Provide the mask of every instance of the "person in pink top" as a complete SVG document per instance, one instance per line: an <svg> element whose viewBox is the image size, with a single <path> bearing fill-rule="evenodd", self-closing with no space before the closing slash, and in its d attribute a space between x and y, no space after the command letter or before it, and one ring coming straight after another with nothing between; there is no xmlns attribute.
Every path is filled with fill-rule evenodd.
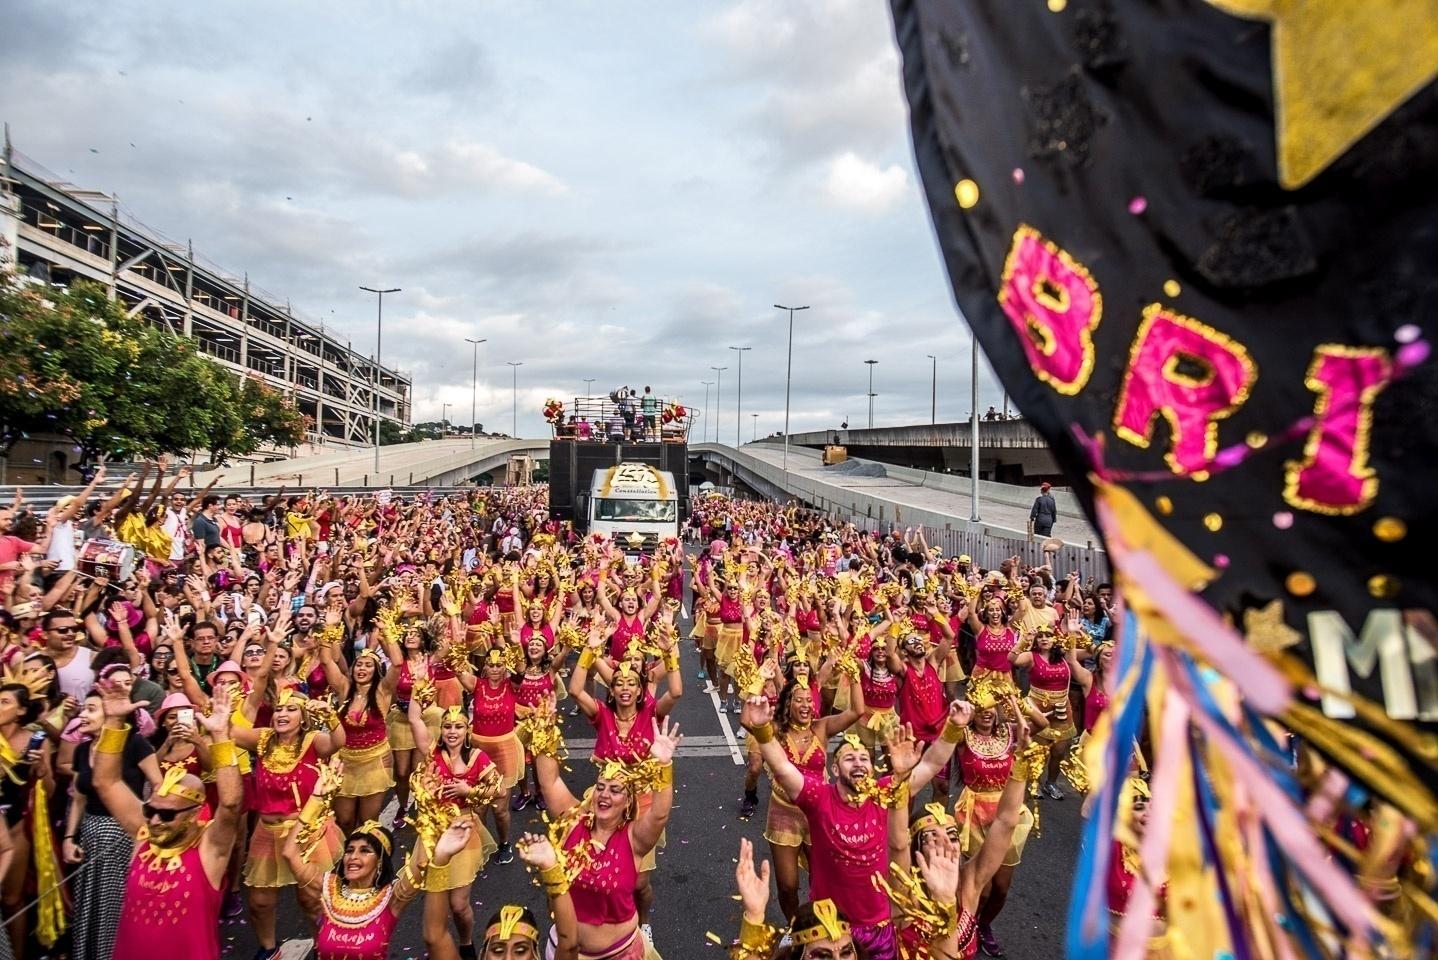
<svg viewBox="0 0 1438 960"><path fill-rule="evenodd" d="M283 853L299 885L318 897L323 908L315 939L316 960L386 960L394 930L403 911L421 890L427 867L445 868L452 857L466 846L475 823L467 817L456 818L435 841L432 859L423 842L415 843L415 850L396 874L391 859L393 840L391 832L374 820L364 822L348 835L343 855L332 870L321 870L306 859L300 836L322 819L323 800L341 787L343 762L337 759L321 767L312 797L284 843Z"/></svg>
<svg viewBox="0 0 1438 960"><path fill-rule="evenodd" d="M888 862L888 816L885 803L908 803L907 796L919 793L950 760L973 711L969 704L957 700L949 706L947 720L936 740L921 754L912 733L901 728L886 743L893 775L874 779L871 755L857 737L845 736L830 763L831 784L807 775L793 763L776 736L773 721L774 709L768 698L760 696L747 699L740 720L757 743L773 780L806 816L810 834L810 895L813 900L831 899L849 919L855 943L863 947L868 960L896 960L897 948L888 897L872 885L871 876L885 872Z"/></svg>
<svg viewBox="0 0 1438 960"><path fill-rule="evenodd" d="M216 694L212 713L196 717L207 735L209 757L217 785L218 804L208 824L201 824L198 814L205 805L204 783L181 768L174 768L145 803L123 781L122 760L129 729L128 719L138 707L120 687L107 683L102 688L105 725L93 751L93 786L118 824L136 840L121 906L113 960L213 960L220 955L219 930L220 909L227 865L236 836L244 794L235 746L230 739L231 706L228 690Z"/></svg>
<svg viewBox="0 0 1438 960"><path fill-rule="evenodd" d="M1072 671L1065 659L1064 644L1056 640L1054 630L1045 624L1036 628L1031 650L1010 654L1015 669L1030 668L1030 689L1027 699L1028 706L1044 715L1048 725L1037 734L1037 739L1049 745L1044 783L1039 791L1051 799L1060 800L1065 797L1058 785L1061 763L1067 755L1077 732L1070 706L1069 690Z"/></svg>

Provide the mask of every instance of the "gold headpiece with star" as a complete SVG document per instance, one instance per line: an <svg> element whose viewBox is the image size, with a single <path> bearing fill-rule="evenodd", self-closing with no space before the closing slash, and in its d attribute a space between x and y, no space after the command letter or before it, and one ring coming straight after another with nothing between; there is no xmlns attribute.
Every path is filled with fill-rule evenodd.
<svg viewBox="0 0 1438 960"><path fill-rule="evenodd" d="M614 671L614 680L626 679L638 682L640 678L639 674L632 660L624 659Z"/></svg>
<svg viewBox="0 0 1438 960"><path fill-rule="evenodd" d="M464 712L463 708L458 705L450 705L443 713L441 719L441 724L452 722L459 722L467 725L469 721Z"/></svg>
<svg viewBox="0 0 1438 960"><path fill-rule="evenodd" d="M523 920L524 908L516 905L507 905L501 908L498 921L487 928L483 940L487 944L493 939L503 944L517 934L538 944L539 934L537 929Z"/></svg>
<svg viewBox="0 0 1438 960"><path fill-rule="evenodd" d="M49 685L48 677L38 669L29 669L22 662L17 670L15 660L7 662L0 677L0 686L18 686L26 688L31 699L42 697L48 689Z"/></svg>
<svg viewBox="0 0 1438 960"><path fill-rule="evenodd" d="M840 916L837 906L833 900L827 898L813 902L812 907L815 917L813 925L801 928L791 928L790 934L794 944L800 946L822 939L836 941L850 932L850 925Z"/></svg>

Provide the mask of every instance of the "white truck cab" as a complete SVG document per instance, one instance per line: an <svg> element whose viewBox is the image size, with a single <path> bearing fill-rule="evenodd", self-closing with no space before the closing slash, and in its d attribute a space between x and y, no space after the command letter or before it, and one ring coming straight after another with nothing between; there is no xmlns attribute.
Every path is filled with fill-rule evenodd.
<svg viewBox="0 0 1438 960"><path fill-rule="evenodd" d="M662 541L679 535L680 507L673 475L645 463L625 462L593 473L586 510L589 533L604 533L629 554L652 553Z"/></svg>

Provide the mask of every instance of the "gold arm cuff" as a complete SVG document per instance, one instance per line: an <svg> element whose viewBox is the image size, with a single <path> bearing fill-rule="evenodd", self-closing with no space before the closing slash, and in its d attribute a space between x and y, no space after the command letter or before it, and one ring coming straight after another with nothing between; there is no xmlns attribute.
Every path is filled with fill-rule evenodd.
<svg viewBox="0 0 1438 960"><path fill-rule="evenodd" d="M577 663L578 667L587 671L592 668L598 657L596 650L591 647L586 647L579 655Z"/></svg>
<svg viewBox="0 0 1438 960"><path fill-rule="evenodd" d="M210 756L211 766L215 768L238 765L238 756L237 749L231 740L213 742L210 746Z"/></svg>
<svg viewBox="0 0 1438 960"><path fill-rule="evenodd" d="M325 798L318 796L311 796L306 802L299 815L299 820L306 826L313 826L328 817L328 805Z"/></svg>
<svg viewBox="0 0 1438 960"><path fill-rule="evenodd" d="M966 728L964 725L954 723L952 720L947 720L941 733L941 737L946 743L957 744L964 740Z"/></svg>
<svg viewBox="0 0 1438 960"><path fill-rule="evenodd" d="M570 883L562 864L557 863L538 872L538 878L541 885L549 897L555 897L560 896L568 892L570 888Z"/></svg>
<svg viewBox="0 0 1438 960"><path fill-rule="evenodd" d="M773 741L775 735L773 722L767 722L752 729L750 732L756 742L762 745Z"/></svg>
<svg viewBox="0 0 1438 960"><path fill-rule="evenodd" d="M674 766L672 761L659 765L659 770L657 783L660 788L672 788L674 780Z"/></svg>
<svg viewBox="0 0 1438 960"><path fill-rule="evenodd" d="M326 725L331 732L338 730L341 727L342 723L339 717L333 713L326 716Z"/></svg>
<svg viewBox="0 0 1438 960"><path fill-rule="evenodd" d="M123 754L132 727L128 724L121 728L107 727L103 728L95 746L95 751L99 753L114 754Z"/></svg>
<svg viewBox="0 0 1438 960"><path fill-rule="evenodd" d="M766 958L770 956L778 936L778 931L772 926L762 923L755 924L746 917L741 920L739 936L739 946L746 952L740 956L750 956Z"/></svg>

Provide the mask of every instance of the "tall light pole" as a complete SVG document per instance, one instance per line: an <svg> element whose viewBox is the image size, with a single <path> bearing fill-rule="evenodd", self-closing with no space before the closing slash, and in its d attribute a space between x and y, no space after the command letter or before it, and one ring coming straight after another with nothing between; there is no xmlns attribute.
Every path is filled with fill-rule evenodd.
<svg viewBox="0 0 1438 960"><path fill-rule="evenodd" d="M382 289L360 286L361 290L377 294L377 332L375 362L373 378L374 440L374 465L377 476L380 469L380 422L379 399L382 328L382 312L383 296L388 293L401 292L402 288L388 288Z"/></svg>
<svg viewBox="0 0 1438 960"><path fill-rule="evenodd" d="M742 444L741 431L742 401L742 353L753 349L748 346L730 346L729 349L736 351L738 355L736 405L736 448Z"/></svg>
<svg viewBox="0 0 1438 960"><path fill-rule="evenodd" d="M937 371L937 357L934 355L926 355L932 362L931 399L931 427L936 424L936 393Z"/></svg>
<svg viewBox="0 0 1438 960"><path fill-rule="evenodd" d="M585 396L587 400L592 397L592 383L596 381L597 378L584 378L583 382L586 384L586 391Z"/></svg>
<svg viewBox="0 0 1438 960"><path fill-rule="evenodd" d="M706 388L706 393L704 419L703 429L701 435L701 442L707 438L708 423L709 417L709 387L713 385L715 381L700 381Z"/></svg>
<svg viewBox="0 0 1438 960"><path fill-rule="evenodd" d="M753 418L753 422L751 438L751 442L757 441L757 420L760 414L754 413L750 415Z"/></svg>
<svg viewBox="0 0 1438 960"><path fill-rule="evenodd" d="M787 310L789 314L788 349L787 351L784 432L783 471L787 482L787 458L789 447L790 419L790 390L792 366L792 340L794 312L809 309L808 305L792 307L775 304L776 309Z"/></svg>
<svg viewBox="0 0 1438 960"><path fill-rule="evenodd" d="M475 437L476 433L475 424L477 420L477 355L478 345L487 342L487 338L476 339L466 338L464 339L473 345L472 384L472 406L470 427L471 441L471 450L475 449Z"/></svg>
<svg viewBox="0 0 1438 960"><path fill-rule="evenodd" d="M978 355L976 335L971 326L971 454L970 461L971 483L971 522L979 522L979 428L978 399Z"/></svg>
<svg viewBox="0 0 1438 960"><path fill-rule="evenodd" d="M525 362L516 362L510 361L506 363L511 366L513 375L512 390L512 437L518 440L517 427L517 369Z"/></svg>
<svg viewBox="0 0 1438 960"><path fill-rule="evenodd" d="M874 367L879 361L870 359L863 362L869 367L868 411L868 428L873 429L873 418L874 400L875 394L873 390L873 373Z"/></svg>
<svg viewBox="0 0 1438 960"><path fill-rule="evenodd" d="M447 402L442 402L442 414L440 424L440 433L442 438L446 434L447 416L447 409L450 404Z"/></svg>
<svg viewBox="0 0 1438 960"><path fill-rule="evenodd" d="M727 366L710 366L716 373L715 412L715 423L714 442L718 443L718 424L720 417L722 394L722 371L727 370Z"/></svg>

